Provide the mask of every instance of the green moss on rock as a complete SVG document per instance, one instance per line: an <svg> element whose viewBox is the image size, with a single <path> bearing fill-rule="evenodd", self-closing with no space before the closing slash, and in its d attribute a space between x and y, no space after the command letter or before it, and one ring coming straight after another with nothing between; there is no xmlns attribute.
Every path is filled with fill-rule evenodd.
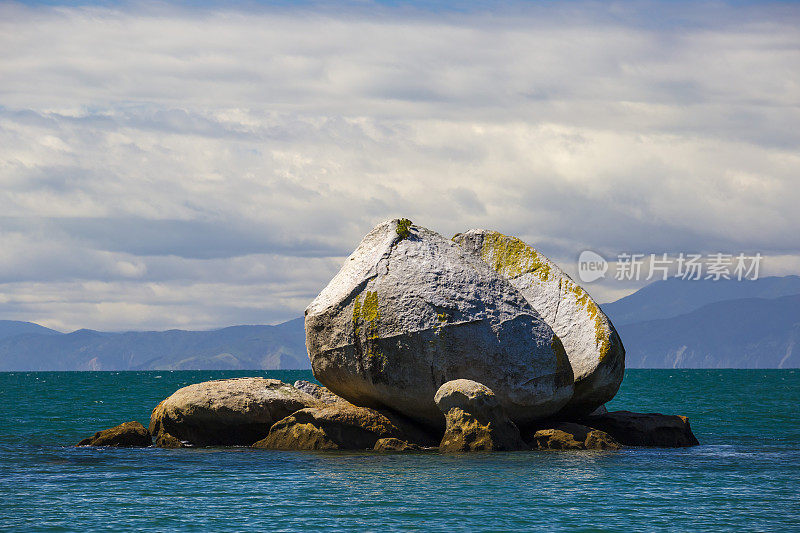
<svg viewBox="0 0 800 533"><path fill-rule="evenodd" d="M401 237L401 240L408 238L410 232L410 228L413 222L408 219L403 218L398 221L396 230L397 234Z"/></svg>

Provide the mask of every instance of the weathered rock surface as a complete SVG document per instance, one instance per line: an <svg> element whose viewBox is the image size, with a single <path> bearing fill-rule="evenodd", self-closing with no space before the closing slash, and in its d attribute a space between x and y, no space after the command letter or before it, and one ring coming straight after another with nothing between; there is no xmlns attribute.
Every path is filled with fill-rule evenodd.
<svg viewBox="0 0 800 533"><path fill-rule="evenodd" d="M180 389L160 403L152 412L149 431L156 436L167 433L180 441L185 441L195 446L232 445L250 445L266 436L272 424L300 409L322 405L319 400L278 380L253 377L211 381L191 385Z"/></svg>
<svg viewBox="0 0 800 533"><path fill-rule="evenodd" d="M614 411L603 415L589 416L579 420L581 424L604 431L624 445L635 446L668 447L686 447L700 444L691 430L688 418L684 416L674 415L665 415L653 413L645 414L626 411Z"/></svg>
<svg viewBox="0 0 800 533"><path fill-rule="evenodd" d="M265 438L255 443L253 447L260 448L282 450L322 450L373 449L379 439L393 438L427 446L434 444L432 438L422 430L397 415L368 408L355 406L345 402L339 402L322 407L303 409L298 411L274 424Z"/></svg>
<svg viewBox="0 0 800 533"><path fill-rule="evenodd" d="M396 452L419 451L423 450L420 446L395 438L382 438L375 442L374 451L391 452Z"/></svg>
<svg viewBox="0 0 800 533"><path fill-rule="evenodd" d="M308 350L315 377L335 394L357 405L372 407L385 406L431 426L444 427L444 418L434 403L433 396L443 383L458 378L475 379L491 388L511 418L524 423L559 412L572 395L572 371L560 342L546 323L515 288L480 259L431 230L393 220L378 225L364 239L330 283L306 309L305 324Z"/></svg>
<svg viewBox="0 0 800 533"><path fill-rule="evenodd" d="M446 418L446 429L438 449L443 452L492 451L504 451L519 450L528 448L521 438L519 428L508 418L495 394L487 387L472 380L458 379L442 384L435 396L436 404Z"/></svg>
<svg viewBox="0 0 800 533"><path fill-rule="evenodd" d="M297 389L306 393L326 404L332 404L338 402L347 402L344 399L336 395L325 387L305 380L298 380L292 385Z"/></svg>
<svg viewBox="0 0 800 533"><path fill-rule="evenodd" d="M624 377L625 351L619 336L608 318L588 294L553 262L533 248L517 238L486 230L472 230L455 236L453 240L470 253L481 258L496 271L511 282L560 338L568 357L574 376L574 394L561 414L587 414L614 397Z"/></svg>
<svg viewBox="0 0 800 533"><path fill-rule="evenodd" d="M152 445L152 439L150 434L146 428L140 423L136 421L130 421L108 429L97 432L91 437L81 440L77 446L100 446L123 447L147 447Z"/></svg>
<svg viewBox="0 0 800 533"><path fill-rule="evenodd" d="M553 428L545 428L535 431L529 440L529 442L533 448L559 450L616 450L621 448L621 444L608 434L602 431L578 424L566 422L559 424Z"/></svg>

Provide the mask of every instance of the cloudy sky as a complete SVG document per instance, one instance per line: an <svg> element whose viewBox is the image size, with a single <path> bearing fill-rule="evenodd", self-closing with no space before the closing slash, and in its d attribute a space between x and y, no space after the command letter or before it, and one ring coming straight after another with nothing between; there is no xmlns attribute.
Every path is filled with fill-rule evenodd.
<svg viewBox="0 0 800 533"><path fill-rule="evenodd" d="M800 4L566 2L450 4L369 3L248 5L135 3L85 5L0 3L0 319L28 320L66 331L84 327L109 330L216 327L244 323L275 323L299 316L372 225L400 215L447 235L479 226L521 236L574 275L578 253L588 248L610 258L622 252L763 253L762 275L800 272ZM601 301L611 301L638 287L608 279L588 288Z"/></svg>

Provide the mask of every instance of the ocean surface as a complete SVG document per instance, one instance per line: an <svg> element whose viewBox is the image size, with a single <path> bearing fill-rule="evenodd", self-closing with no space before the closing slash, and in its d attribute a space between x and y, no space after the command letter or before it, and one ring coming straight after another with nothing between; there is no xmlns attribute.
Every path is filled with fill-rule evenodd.
<svg viewBox="0 0 800 533"><path fill-rule="evenodd" d="M621 390L608 408L687 415L701 446L685 449L628 448L618 452L521 452L465 455L284 452L245 449L94 449L73 447L82 437L131 419L147 425L152 407L179 387L210 379L258 375L290 381L312 378L307 371L0 372L0 530L37 531L139 530L244 531L508 531L512 530L573 531L800 531L800 370L628 370Z"/></svg>

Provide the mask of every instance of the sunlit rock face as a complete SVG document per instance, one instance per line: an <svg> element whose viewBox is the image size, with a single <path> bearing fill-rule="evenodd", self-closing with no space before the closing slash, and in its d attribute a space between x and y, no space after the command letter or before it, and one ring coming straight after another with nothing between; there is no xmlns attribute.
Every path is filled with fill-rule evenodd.
<svg viewBox="0 0 800 533"><path fill-rule="evenodd" d="M453 240L474 257L479 258L514 286L561 339L573 372L575 382L573 395L562 414L588 414L614 397L624 376L625 351L619 336L608 318L590 296L552 261L521 240L492 231L478 229L456 235Z"/></svg>
<svg viewBox="0 0 800 533"><path fill-rule="evenodd" d="M390 220L377 225L362 241L330 283L306 309L305 323L307 346L315 377L335 394L355 404L372 407L388 407L424 424L444 428L444 418L433 400L441 384L458 378L473 379L491 388L512 420L522 423L552 415L564 407L572 395L572 372L559 338L513 285L492 269L482 259L435 232L403 220Z"/></svg>

